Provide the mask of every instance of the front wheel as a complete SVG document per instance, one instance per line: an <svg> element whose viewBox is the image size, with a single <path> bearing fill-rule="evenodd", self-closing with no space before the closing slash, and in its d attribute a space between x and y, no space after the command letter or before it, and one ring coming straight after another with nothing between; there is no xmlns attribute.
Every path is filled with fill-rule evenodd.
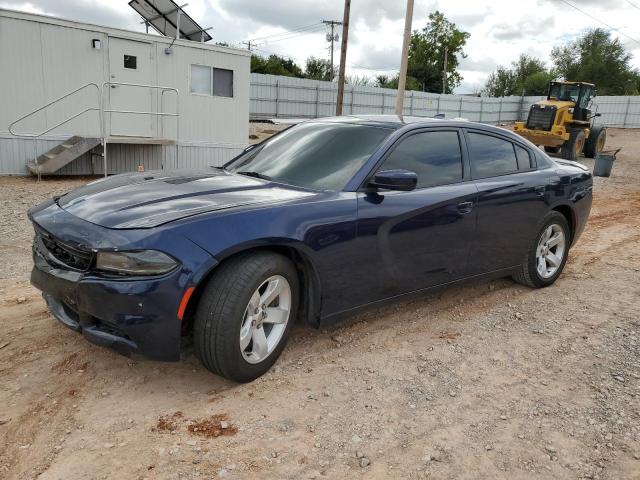
<svg viewBox="0 0 640 480"><path fill-rule="evenodd" d="M514 276L514 280L525 285L537 288L549 286L555 282L561 273L566 263L570 244L570 232L567 220L561 213L553 211L549 213L545 218L519 270Z"/></svg>
<svg viewBox="0 0 640 480"><path fill-rule="evenodd" d="M255 252L238 256L224 263L207 284L196 310L194 322L194 342L196 355L208 370L235 381L247 382L255 379L267 372L275 362L284 348L290 330L295 320L299 295L297 273L291 262L284 256L269 252Z"/></svg>
<svg viewBox="0 0 640 480"><path fill-rule="evenodd" d="M577 161L579 157L583 150L585 143L585 135L584 130L577 128L572 128L570 131L570 135L568 140L563 144L561 150L561 154L562 158L568 160Z"/></svg>

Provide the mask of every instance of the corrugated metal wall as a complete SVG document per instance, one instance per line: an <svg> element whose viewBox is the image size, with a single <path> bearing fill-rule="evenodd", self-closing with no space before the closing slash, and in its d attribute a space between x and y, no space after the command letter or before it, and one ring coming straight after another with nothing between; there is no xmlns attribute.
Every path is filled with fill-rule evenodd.
<svg viewBox="0 0 640 480"><path fill-rule="evenodd" d="M197 168L222 165L241 152L242 147L231 145L197 145L181 144L179 148L178 162L176 159L176 145L149 145L107 144L108 173L112 174L130 171L135 171L140 164L144 165L145 170L158 169ZM0 136L0 175L23 175L28 173L26 166L27 161L47 151L60 143L63 139L53 139L49 138L36 140L12 137ZM97 147L92 152L88 152L61 169L55 174L62 175L80 175L103 174L103 160L101 154L101 147Z"/></svg>
<svg viewBox="0 0 640 480"><path fill-rule="evenodd" d="M334 115L337 90L337 83L278 76L257 74L251 74L250 119L299 117L312 118ZM473 121L492 123L510 122L526 118L531 104L545 97L512 97L494 98L436 94L414 91L408 91L405 96L404 107L404 115L431 116L443 112L447 118L462 117ZM393 114L395 109L396 90L372 87L345 85L343 114ZM594 109L603 115L596 122L609 126L627 128L640 128L640 96L602 96L595 98Z"/></svg>

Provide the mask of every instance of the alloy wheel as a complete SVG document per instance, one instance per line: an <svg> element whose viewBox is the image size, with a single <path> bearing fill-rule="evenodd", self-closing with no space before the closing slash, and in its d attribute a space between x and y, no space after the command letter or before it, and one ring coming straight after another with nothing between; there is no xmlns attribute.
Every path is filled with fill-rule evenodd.
<svg viewBox="0 0 640 480"><path fill-rule="evenodd" d="M256 290L251 297L245 310L239 337L240 347L244 359L249 363L254 364L259 363L266 359L278 345L286 329L290 316L292 301L291 287L286 278L280 275L274 275L265 280Z"/></svg>
<svg viewBox="0 0 640 480"><path fill-rule="evenodd" d="M550 224L543 232L538 243L536 253L536 265L537 271L541 278L547 279L555 275L562 263L564 258L566 248L566 241L564 232L561 226L557 224Z"/></svg>

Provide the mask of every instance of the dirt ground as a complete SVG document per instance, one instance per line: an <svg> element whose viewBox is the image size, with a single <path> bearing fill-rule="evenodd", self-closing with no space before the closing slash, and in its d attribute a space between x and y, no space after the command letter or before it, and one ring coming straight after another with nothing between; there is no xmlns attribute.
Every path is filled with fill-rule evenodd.
<svg viewBox="0 0 640 480"><path fill-rule="evenodd" d="M610 178L595 178L594 208L586 232L570 254L568 265L556 285L540 291L522 287L507 279L461 287L417 300L366 312L326 331L297 326L283 355L271 372L251 384L236 385L206 372L190 352L178 363L169 364L126 358L90 344L51 318L39 293L29 285L31 228L25 215L29 206L81 184L87 179L50 179L38 184L31 178L0 178L0 479L166 479L255 478L564 479L640 479L640 155L640 131L609 130L609 145L623 147Z"/></svg>

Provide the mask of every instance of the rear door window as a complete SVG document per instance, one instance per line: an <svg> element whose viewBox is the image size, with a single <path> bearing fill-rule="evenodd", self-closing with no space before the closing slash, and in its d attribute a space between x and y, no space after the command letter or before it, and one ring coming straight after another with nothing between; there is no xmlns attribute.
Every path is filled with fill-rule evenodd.
<svg viewBox="0 0 640 480"><path fill-rule="evenodd" d="M514 144L506 140L496 137L480 133L468 132L468 140L472 174L474 178L483 178L502 175L512 173L518 171L518 161L514 148Z"/></svg>
<svg viewBox="0 0 640 480"><path fill-rule="evenodd" d="M463 177L463 167L459 136L456 131L433 131L414 134L402 140L386 159L378 171L385 170L402 169L411 171L417 174L418 179L417 188L423 188L460 182Z"/></svg>

